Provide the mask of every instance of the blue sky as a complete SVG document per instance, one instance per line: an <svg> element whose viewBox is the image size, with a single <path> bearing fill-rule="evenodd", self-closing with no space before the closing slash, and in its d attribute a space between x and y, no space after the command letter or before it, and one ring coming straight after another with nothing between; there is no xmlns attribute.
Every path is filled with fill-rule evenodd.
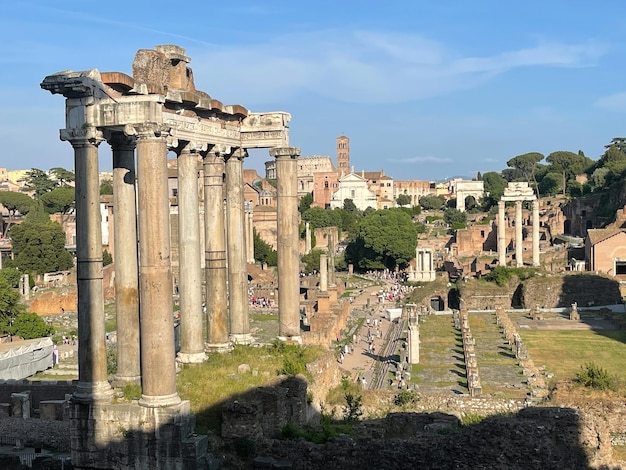
<svg viewBox="0 0 626 470"><path fill-rule="evenodd" d="M64 127L64 99L39 88L44 76L63 70L90 70L130 72L135 51L161 44L176 44L187 49L197 88L228 104L240 104L253 111L287 111L293 115L290 127L291 145L301 148L302 155L335 155L335 138L345 134L351 139L351 163L357 172L383 169L396 180L435 180L505 169L508 159L526 152L581 151L597 160L613 137L626 137L626 59L626 2L568 0L509 2L500 0L312 1L229 1L73 2L37 0L3 2L0 8L0 138L4 146L0 165L10 169L29 168L74 167L71 145L58 139L58 129ZM269 153L254 151L245 166L261 170ZM110 154L106 144L101 145L101 170L111 169Z"/></svg>

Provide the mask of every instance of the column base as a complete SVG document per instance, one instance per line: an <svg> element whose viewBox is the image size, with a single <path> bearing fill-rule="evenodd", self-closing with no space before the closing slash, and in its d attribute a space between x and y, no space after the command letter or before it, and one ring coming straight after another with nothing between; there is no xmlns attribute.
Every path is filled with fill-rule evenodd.
<svg viewBox="0 0 626 470"><path fill-rule="evenodd" d="M302 337L298 335L299 336L278 336L277 339L286 343L293 344L299 344L299 345L303 344L303 342Z"/></svg>
<svg viewBox="0 0 626 470"><path fill-rule="evenodd" d="M122 388L126 385L130 384L135 385L141 385L141 375L133 376L126 376L116 375L113 379L111 383L112 386L118 388Z"/></svg>
<svg viewBox="0 0 626 470"><path fill-rule="evenodd" d="M142 394L142 396L139 401L139 405L149 408L154 408L170 406L179 405L182 401L178 394L174 392L174 394L159 396L150 396Z"/></svg>
<svg viewBox="0 0 626 470"><path fill-rule="evenodd" d="M205 350L208 352L216 352L221 353L230 352L232 349L232 344L229 342L225 343L206 343L205 346Z"/></svg>
<svg viewBox="0 0 626 470"><path fill-rule="evenodd" d="M206 352L196 353L185 353L179 352L177 355L176 361L183 364L197 364L205 362L207 359Z"/></svg>
<svg viewBox="0 0 626 470"><path fill-rule="evenodd" d="M242 344L246 345L254 343L254 337L249 333L245 333L247 334L230 334L229 337L231 343L236 344Z"/></svg>
<svg viewBox="0 0 626 470"><path fill-rule="evenodd" d="M85 404L99 402L110 402L114 393L112 388L108 381L106 382L79 382L77 385L76 390L73 395L72 400L78 403Z"/></svg>

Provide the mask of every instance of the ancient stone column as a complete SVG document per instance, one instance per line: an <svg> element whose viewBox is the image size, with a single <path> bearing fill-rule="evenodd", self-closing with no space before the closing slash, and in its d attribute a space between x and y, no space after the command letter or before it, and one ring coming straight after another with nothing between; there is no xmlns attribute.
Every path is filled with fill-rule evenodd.
<svg viewBox="0 0 626 470"><path fill-rule="evenodd" d="M108 141L112 148L113 160L113 181L115 276L115 298L117 333L117 371L114 384L121 387L127 383L139 384L141 377L139 332L140 328L139 307L136 195L135 184L135 159L134 152L136 145L134 137L129 137L120 132L115 132Z"/></svg>
<svg viewBox="0 0 626 470"><path fill-rule="evenodd" d="M532 257L532 262L533 266L539 266L540 264L539 233L539 204L538 200L532 200L532 248L533 252Z"/></svg>
<svg viewBox="0 0 626 470"><path fill-rule="evenodd" d="M238 149L226 157L226 185L227 193L226 197L227 243L227 260L230 325L230 338L233 343L248 344L253 341L249 328L248 281L245 244L243 183L243 161L248 153L243 149Z"/></svg>
<svg viewBox="0 0 626 470"><path fill-rule="evenodd" d="M327 254L323 253L324 254L320 254L320 279L319 290L322 292L326 292L328 288L328 258Z"/></svg>
<svg viewBox="0 0 626 470"><path fill-rule="evenodd" d="M127 133L135 132L137 136L137 179L140 287L142 394L139 404L146 407L157 407L175 405L181 402L176 390L176 380L172 284L169 203L167 179L167 155L166 134L156 125L144 125L133 128L127 128Z"/></svg>
<svg viewBox="0 0 626 470"><path fill-rule="evenodd" d="M254 255L254 230L253 219L254 215L252 202L246 201L244 206L245 214L245 227L246 235L245 239L246 243L246 249L247 263L254 264L255 260Z"/></svg>
<svg viewBox="0 0 626 470"><path fill-rule="evenodd" d="M181 348L177 356L177 360L182 363L200 363L206 360L206 355L204 351L202 299L202 273L200 260L201 254L199 216L198 171L198 159L199 155L193 143L187 143L181 150L177 161L178 181L178 191L177 196L178 204L179 252L179 295L181 321L180 344Z"/></svg>
<svg viewBox="0 0 626 470"><path fill-rule="evenodd" d="M328 275L329 279L329 284L332 286L336 286L335 269L335 260L336 246L336 242L332 233L328 234L328 267L329 271Z"/></svg>
<svg viewBox="0 0 626 470"><path fill-rule="evenodd" d="M419 333L419 324L417 312L417 304L405 304L406 315L408 319L408 353L407 360L409 364L419 364L419 346L420 342Z"/></svg>
<svg viewBox="0 0 626 470"><path fill-rule="evenodd" d="M500 266L506 266L506 239L505 216L505 201L501 200L498 203L498 209L497 232L497 242L498 260Z"/></svg>
<svg viewBox="0 0 626 470"><path fill-rule="evenodd" d="M305 254L309 254L311 252L312 246L312 239L311 234L310 223L306 221L305 226Z"/></svg>
<svg viewBox="0 0 626 470"><path fill-rule="evenodd" d="M90 126L78 129L66 129L61 131L61 139L70 141L74 149L75 159L76 231L77 280L78 294L78 355L79 377L73 399L80 403L101 402L111 400L112 390L107 378L106 344L105 331L102 246L99 182L98 145L104 140L101 132Z"/></svg>
<svg viewBox="0 0 626 470"><path fill-rule="evenodd" d="M516 264L517 267L523 267L523 242L522 203L521 199L520 200L515 201L515 242Z"/></svg>
<svg viewBox="0 0 626 470"><path fill-rule="evenodd" d="M225 169L224 154L227 149L214 145L204 157L203 163L204 175L204 219L205 241L205 260L206 304L208 349L213 350L225 350L229 348L228 327L226 253L223 186Z"/></svg>
<svg viewBox="0 0 626 470"><path fill-rule="evenodd" d="M278 266L278 278L279 290L278 294L279 312L279 339L287 341L301 341L300 326L299 296L300 292L298 243L299 245L298 224L297 169L297 159L300 154L300 149L292 147L270 149L270 155L276 158L277 184L277 200L278 220L277 224Z"/></svg>

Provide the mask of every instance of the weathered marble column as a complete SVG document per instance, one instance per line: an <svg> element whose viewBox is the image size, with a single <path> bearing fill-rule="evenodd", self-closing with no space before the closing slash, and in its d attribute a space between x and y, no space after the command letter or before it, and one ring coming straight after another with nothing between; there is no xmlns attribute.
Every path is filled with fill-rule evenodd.
<svg viewBox="0 0 626 470"><path fill-rule="evenodd" d="M208 349L222 351L229 349L228 325L226 251L224 201L223 186L225 173L224 153L231 150L214 145L203 158L204 180L204 219L205 241L205 262L206 304Z"/></svg>
<svg viewBox="0 0 626 470"><path fill-rule="evenodd" d="M515 242L516 264L517 267L523 267L523 233L522 210L522 201L518 199L515 203Z"/></svg>
<svg viewBox="0 0 626 470"><path fill-rule="evenodd" d="M254 253L254 226L253 222L254 214L254 208L252 202L246 201L244 205L245 209L245 227L246 235L245 239L246 243L246 251L247 263L253 264L255 262Z"/></svg>
<svg viewBox="0 0 626 470"><path fill-rule="evenodd" d="M328 235L328 270L329 285L336 286L335 265L336 242L332 233Z"/></svg>
<svg viewBox="0 0 626 470"><path fill-rule="evenodd" d="M500 200L498 203L497 235L497 242L498 260L500 266L506 266L506 238L505 215L505 201Z"/></svg>
<svg viewBox="0 0 626 470"><path fill-rule="evenodd" d="M279 336L280 340L301 342L299 299L300 292L298 244L299 244L298 224L297 167L297 159L300 154L300 149L292 147L270 149L270 155L276 158L277 184L277 204L278 220L277 225L278 270Z"/></svg>
<svg viewBox="0 0 626 470"><path fill-rule="evenodd" d="M74 400L79 403L103 402L112 399L113 391L107 379L106 345L105 330L103 277L102 244L99 183L98 145L104 140L101 132L91 126L77 129L61 129L61 139L70 141L74 149L75 163L76 237L78 304L78 356L79 378L74 395Z"/></svg>
<svg viewBox="0 0 626 470"><path fill-rule="evenodd" d="M230 338L233 343L248 344L253 341L249 328L248 281L245 244L243 183L243 159L248 155L244 149L238 149L225 158L227 195L226 199L227 241L227 260L230 325Z"/></svg>
<svg viewBox="0 0 626 470"><path fill-rule="evenodd" d="M327 292L328 288L328 256L324 253L320 255L320 277L319 290L322 292Z"/></svg>
<svg viewBox="0 0 626 470"><path fill-rule="evenodd" d="M177 167L178 175L178 195L179 271L179 291L181 323L180 344L181 348L177 356L177 360L182 363L201 363L207 359L204 351L202 299L202 273L200 259L201 255L199 213L198 174L199 150L194 143L188 142L182 148L178 157Z"/></svg>
<svg viewBox="0 0 626 470"><path fill-rule="evenodd" d="M309 254L311 252L312 246L312 241L310 223L306 221L305 226L305 254Z"/></svg>
<svg viewBox="0 0 626 470"><path fill-rule="evenodd" d="M408 351L407 360L409 364L419 364L420 358L419 359L420 354L419 347L420 343L419 326L419 320L417 312L417 304L406 304L404 308L408 319Z"/></svg>
<svg viewBox="0 0 626 470"><path fill-rule="evenodd" d="M134 152L136 145L135 138L126 136L120 132L114 132L108 141L112 148L113 160L113 183L115 275L115 302L117 323L117 371L113 385L120 387L127 383L139 384L141 379L139 330L140 330L138 272L137 225L135 177L135 157Z"/></svg>
<svg viewBox="0 0 626 470"><path fill-rule="evenodd" d="M533 252L532 257L532 262L533 266L540 266L540 257L539 240L540 236L539 231L539 202L536 200L532 200L532 248Z"/></svg>
<svg viewBox="0 0 626 470"><path fill-rule="evenodd" d="M139 405L153 408L179 404L181 400L176 391L176 382L171 260L169 205L167 177L167 149L165 132L156 125L144 125L126 129L127 133L137 133L137 180L140 288L142 395Z"/></svg>

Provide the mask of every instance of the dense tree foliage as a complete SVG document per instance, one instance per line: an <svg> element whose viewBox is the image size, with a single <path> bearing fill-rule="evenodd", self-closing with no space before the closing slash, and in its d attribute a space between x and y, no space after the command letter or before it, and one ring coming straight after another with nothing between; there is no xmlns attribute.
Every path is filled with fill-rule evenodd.
<svg viewBox="0 0 626 470"><path fill-rule="evenodd" d="M35 313L28 312L24 312L16 315L8 321L8 325L5 323L4 327L7 333L21 337L25 339L32 339L45 337L54 334L54 328L46 323L44 320Z"/></svg>
<svg viewBox="0 0 626 470"><path fill-rule="evenodd" d="M516 156L507 161L507 166L511 168L513 171L506 174L503 170L503 176L509 181L518 181L535 182L534 176L537 165L540 161L544 159L544 155L537 152L528 153Z"/></svg>
<svg viewBox="0 0 626 470"><path fill-rule="evenodd" d="M410 216L403 210L395 208L375 211L368 215L364 216L359 220L357 235L347 246L345 254L346 263L351 263L359 270L393 268L398 267L402 269L406 267L410 260L414 258L417 241L417 230Z"/></svg>
<svg viewBox="0 0 626 470"><path fill-rule="evenodd" d="M5 277L0 276L0 318L11 318L24 311L24 307L21 303L20 294L18 290L13 287Z"/></svg>
<svg viewBox="0 0 626 470"><path fill-rule="evenodd" d="M396 203L400 206L410 206L411 204L411 198L409 195L405 194L399 194L396 200Z"/></svg>
<svg viewBox="0 0 626 470"><path fill-rule="evenodd" d="M99 191L100 195L113 195L113 188L112 181L109 179L105 179L100 183L100 187Z"/></svg>
<svg viewBox="0 0 626 470"><path fill-rule="evenodd" d="M318 207L311 207L302 214L302 219L309 222L312 229L327 227L336 227L341 228L343 224L340 210L328 210Z"/></svg>
<svg viewBox="0 0 626 470"><path fill-rule="evenodd" d="M74 172L65 169L60 167L55 167L50 169L51 174L58 187L64 187L69 186L69 183L75 181L75 177Z"/></svg>
<svg viewBox="0 0 626 470"><path fill-rule="evenodd" d="M441 210L445 206L446 202L444 197L442 196L429 195L425 195L419 198L419 203L422 209L427 210Z"/></svg>
<svg viewBox="0 0 626 470"><path fill-rule="evenodd" d="M260 237L255 229L253 229L254 245L254 255L255 261L270 266L277 266L277 252L267 243Z"/></svg>
<svg viewBox="0 0 626 470"><path fill-rule="evenodd" d="M18 269L14 268L4 268L0 270L0 277L6 280L11 287L16 288L19 286L19 282L22 276L22 274Z"/></svg>
<svg viewBox="0 0 626 470"><path fill-rule="evenodd" d="M560 186L564 195L565 195L567 187L567 182L585 171L593 165L593 162L582 154L582 152L576 153L565 151L557 151L550 154L546 157L546 161L552 166L550 173L560 172L562 178Z"/></svg>
<svg viewBox="0 0 626 470"><path fill-rule="evenodd" d="M49 221L45 222L34 222L26 221L22 224L13 226L10 231L12 242L14 258L10 263L23 272L42 274L48 272L66 270L73 267L73 258L65 248L65 234L61 226L57 223Z"/></svg>
<svg viewBox="0 0 626 470"><path fill-rule="evenodd" d="M449 208L444 211L444 221L451 226L452 229L455 230L466 228L467 224L467 214L456 209Z"/></svg>
<svg viewBox="0 0 626 470"><path fill-rule="evenodd" d="M320 255L325 252L320 249L312 249L310 252L302 257L301 260L304 266L304 271L308 273L315 271L320 271Z"/></svg>
<svg viewBox="0 0 626 470"><path fill-rule="evenodd" d="M0 191L0 202L6 209L9 213L9 222L5 227L5 232L1 235L6 236L11 225L11 221L15 218L16 212L24 215L28 214L34 202L33 199L26 194L12 191Z"/></svg>
<svg viewBox="0 0 626 470"><path fill-rule="evenodd" d="M50 214L60 213L65 214L69 213L75 206L75 189L72 187L67 186L63 187L58 187L46 193L42 194L39 198L43 203L47 213Z"/></svg>
<svg viewBox="0 0 626 470"><path fill-rule="evenodd" d="M299 213L302 214L308 210L313 202L313 195L310 193L306 194L300 198L298 209Z"/></svg>
<svg viewBox="0 0 626 470"><path fill-rule="evenodd" d="M51 179L46 171L41 170L36 168L33 168L27 172L25 180L27 189L35 192L35 196L38 197L45 193L50 191L58 186L57 182Z"/></svg>

